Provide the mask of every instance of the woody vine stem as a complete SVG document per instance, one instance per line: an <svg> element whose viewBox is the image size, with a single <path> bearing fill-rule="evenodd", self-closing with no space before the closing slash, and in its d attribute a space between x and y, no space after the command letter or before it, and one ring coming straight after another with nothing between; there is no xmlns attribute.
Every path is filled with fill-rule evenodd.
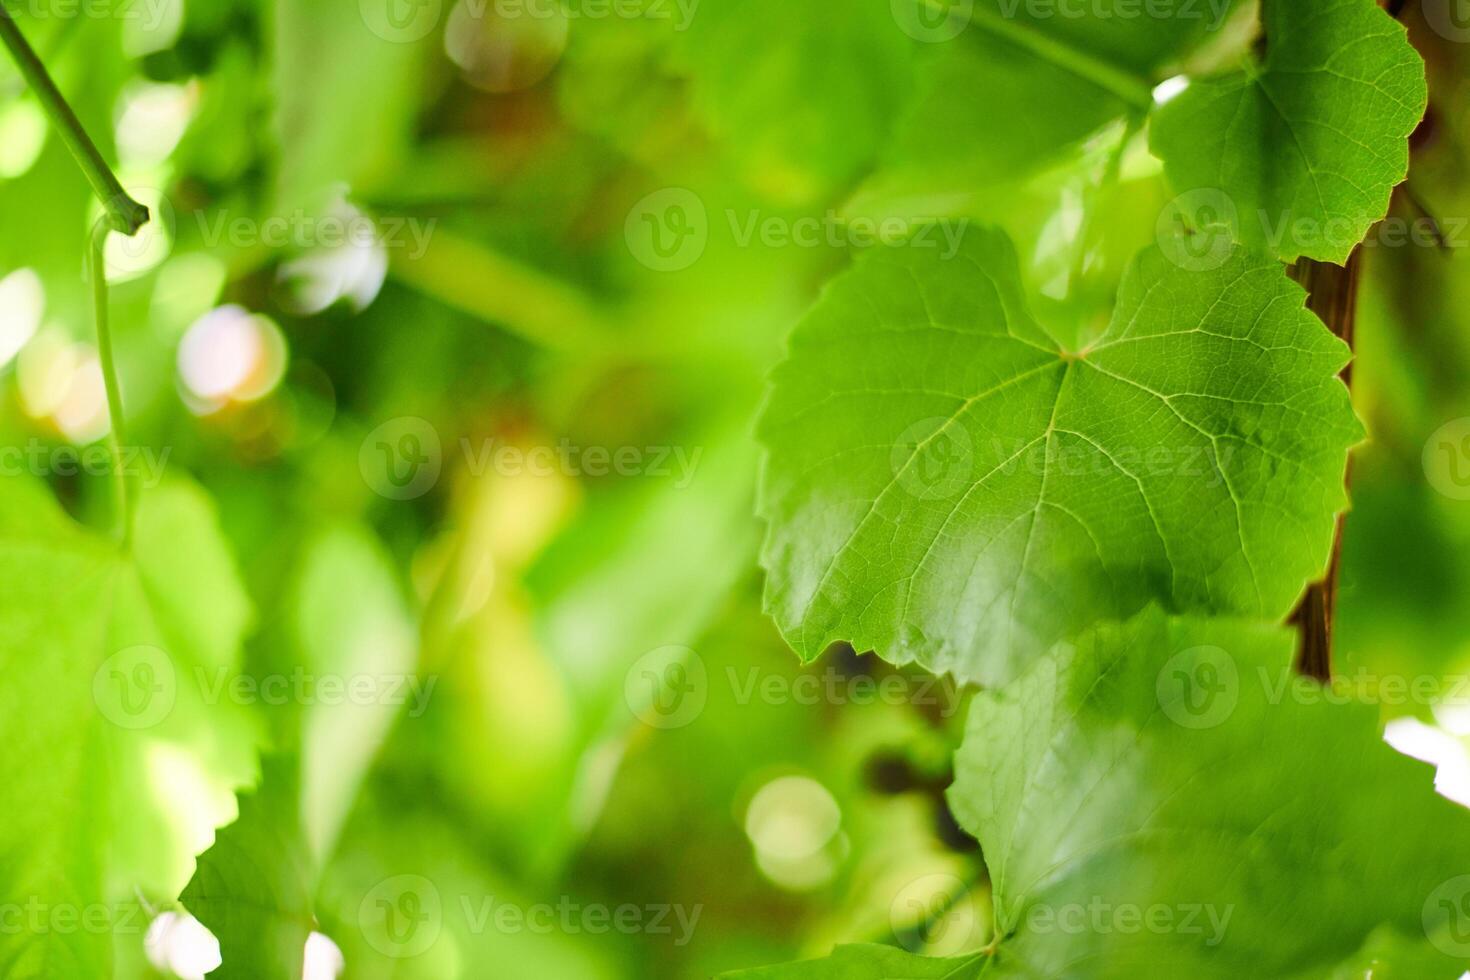
<svg viewBox="0 0 1470 980"><path fill-rule="evenodd" d="M123 421L122 406L109 325L104 250L107 234L112 229L132 237L150 218L148 209L132 198L124 189L92 141L8 10L0 3L0 35L26 81L77 162L105 211L94 229L88 249L88 273L92 283L98 347L110 417L108 443L113 465L115 532L125 548L129 545L132 525L127 482L122 463Z"/></svg>

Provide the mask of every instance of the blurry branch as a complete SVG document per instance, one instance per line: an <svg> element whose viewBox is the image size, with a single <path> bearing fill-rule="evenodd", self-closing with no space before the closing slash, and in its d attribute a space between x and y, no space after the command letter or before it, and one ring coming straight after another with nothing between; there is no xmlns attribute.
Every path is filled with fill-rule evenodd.
<svg viewBox="0 0 1470 980"><path fill-rule="evenodd" d="M0 3L0 37L10 51L24 79L33 91L89 182L107 213L111 227L131 236L150 219L148 209L127 194L51 78L44 65L24 37L9 11Z"/></svg>
<svg viewBox="0 0 1470 980"><path fill-rule="evenodd" d="M424 254L417 259L395 258L390 267L391 275L402 282L451 307L491 322L542 347L560 351L601 349L611 340L611 328L597 313L591 301L577 289L549 275L500 254L479 243L440 229L435 231Z"/></svg>
<svg viewBox="0 0 1470 980"><path fill-rule="evenodd" d="M1405 181L1397 190L1408 203L1418 214L1429 222L1436 246L1443 253L1450 252L1450 246L1442 230L1442 224L1437 215L1423 202L1409 182Z"/></svg>

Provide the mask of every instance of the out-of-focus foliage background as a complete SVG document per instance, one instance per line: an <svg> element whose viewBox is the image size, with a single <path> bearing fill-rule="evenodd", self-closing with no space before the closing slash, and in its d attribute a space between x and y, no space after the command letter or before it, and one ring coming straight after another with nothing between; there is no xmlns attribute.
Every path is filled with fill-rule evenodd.
<svg viewBox="0 0 1470 980"><path fill-rule="evenodd" d="M192 853L235 813L234 791L256 780L253 747L301 754L310 830L330 846L319 889L319 930L340 948L350 976L693 977L825 951L835 941L868 939L951 952L986 940L980 859L940 802L963 698L844 650L803 669L761 612L752 420L786 332L828 279L853 259L853 219L952 215L1004 226L1017 238L1041 314L1078 335L1100 328L1127 258L1151 240L1169 194L1140 134L1109 129L1022 186L997 177L930 201L872 177L904 122L899 113L927 48L901 30L888 3L580 0L533 18L486 0L31 0L9 6L128 188L158 216L138 241L111 240L108 265L131 447L212 495L254 605L246 674L413 674L434 684L420 710L250 704L237 746L209 767L162 761L137 790L171 802ZM1356 457L1340 604L1341 669L1442 675L1470 668L1470 505L1436 490L1424 470L1432 433L1470 411L1466 46L1427 28L1411 3L1405 18L1430 67L1432 109L1394 215L1439 218L1446 242L1367 248L1354 397L1373 435ZM108 425L81 263L96 204L66 151L7 62L0 71L0 434L37 454L97 443ZM427 877L443 899L442 932L429 954L396 960L363 938L358 911L376 886L403 874ZM488 901L515 906L668 908L662 929L498 928L475 923ZM196 949L133 938L120 956L142 975L197 974ZM1404 739L1455 752L1470 720L1411 704ZM44 471L66 506L85 521L105 519L105 480ZM378 235L345 242L331 232L371 222Z"/></svg>

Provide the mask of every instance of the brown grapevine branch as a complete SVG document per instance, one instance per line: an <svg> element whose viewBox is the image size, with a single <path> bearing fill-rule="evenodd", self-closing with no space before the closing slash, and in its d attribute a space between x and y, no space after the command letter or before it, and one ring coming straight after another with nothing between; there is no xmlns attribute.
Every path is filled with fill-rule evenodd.
<svg viewBox="0 0 1470 980"><path fill-rule="evenodd" d="M1299 672L1325 682L1332 678L1332 643L1344 518L1339 515L1326 574L1322 580L1311 584L1291 618L1300 633L1297 667ZM1361 266L1361 248L1355 248L1344 267L1304 258L1291 267L1292 276L1308 291L1307 307L1323 321L1332 333L1353 348L1358 288ZM1345 384L1351 387L1352 361L1348 362L1341 375ZM1351 463L1350 459L1345 479L1351 480Z"/></svg>

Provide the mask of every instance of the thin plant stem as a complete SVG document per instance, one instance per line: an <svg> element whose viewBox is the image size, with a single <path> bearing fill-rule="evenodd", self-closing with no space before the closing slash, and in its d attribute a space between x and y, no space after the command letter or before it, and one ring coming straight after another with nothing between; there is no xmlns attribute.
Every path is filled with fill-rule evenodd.
<svg viewBox="0 0 1470 980"><path fill-rule="evenodd" d="M150 219L149 210L126 193L19 28L10 12L0 3L0 35L25 79L83 172L104 209L104 214L94 227L87 252L88 273L91 280L99 357L104 380L109 414L108 447L112 458L115 534L125 551L131 547L132 521L131 500L123 463L124 417L109 320L109 302L105 263L105 245L110 229L132 236Z"/></svg>
<svg viewBox="0 0 1470 980"><path fill-rule="evenodd" d="M115 364L109 318L109 298L106 278L105 245L110 228L104 217L94 227L88 252L88 273L91 280L99 357L103 375L109 414L108 448L112 459L112 476L114 499L114 532L125 551L131 548L132 521L131 502L123 460L124 427L121 392Z"/></svg>
<svg viewBox="0 0 1470 980"><path fill-rule="evenodd" d="M107 213L111 227L131 236L150 219L148 209L127 194L51 78L43 63L26 40L10 12L0 3L0 38L9 49L20 71L71 152Z"/></svg>

